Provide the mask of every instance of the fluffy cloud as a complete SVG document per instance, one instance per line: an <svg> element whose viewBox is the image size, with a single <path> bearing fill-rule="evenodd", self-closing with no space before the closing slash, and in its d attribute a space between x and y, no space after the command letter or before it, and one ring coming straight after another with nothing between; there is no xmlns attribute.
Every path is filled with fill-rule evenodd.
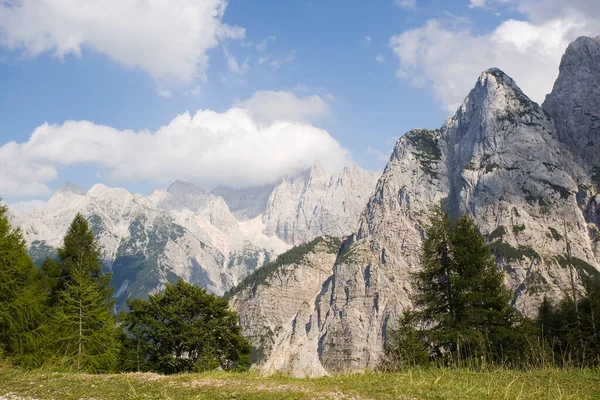
<svg viewBox="0 0 600 400"><path fill-rule="evenodd" d="M255 121L262 123L271 123L278 120L287 120L305 122L315 122L328 116L330 112L330 108L327 102L317 95L302 97L297 97L292 93L284 91L258 91L248 100L239 103L236 105L249 111Z"/></svg>
<svg viewBox="0 0 600 400"><path fill-rule="evenodd" d="M424 26L393 36L390 40L390 44L399 63L397 74L399 78L407 80L413 84L430 86L438 100L448 111L453 112L475 82L480 72L490 67L498 67L514 78L528 96L539 103L550 90L557 75L561 57L569 43L580 35L593 35L594 22L600 15L600 8L596 0L576 0L565 5L561 0L497 0L492 2L471 1L471 6L483 6L489 3L514 8L523 13L527 20L510 19L503 22L492 31L485 34L476 34L468 23L462 22L446 23L440 20L430 20Z"/></svg>
<svg viewBox="0 0 600 400"><path fill-rule="evenodd" d="M77 165L93 165L111 180L119 182L141 180L161 182L182 179L197 182L207 186L223 184L241 187L272 182L285 175L295 174L307 169L317 161L321 161L328 169L337 170L348 162L348 153L329 133L306 122L324 117L328 111L327 104L317 96L302 98L283 92L258 92L251 98L222 113L201 109L193 115L187 112L177 116L167 125L154 132L146 131L119 130L87 121L67 121L61 125L44 124L35 129L26 143L8 143L0 147L0 193L10 197L42 195L49 192L47 183L57 178L60 168Z"/></svg>
<svg viewBox="0 0 600 400"><path fill-rule="evenodd" d="M11 203L9 206L11 212L18 213L24 213L29 212L35 209L39 209L46 205L46 202L39 200L33 200L31 201L27 201Z"/></svg>
<svg viewBox="0 0 600 400"><path fill-rule="evenodd" d="M223 24L222 19L227 4L226 0L9 0L0 2L0 43L12 49L23 49L29 55L33 56L50 51L57 57L62 58L70 53L80 57L83 48L88 47L105 54L124 65L145 70L156 80L170 84L190 83L197 78L204 79L208 61L207 51L217 46L220 40L227 38L240 38L244 36L244 29Z"/></svg>

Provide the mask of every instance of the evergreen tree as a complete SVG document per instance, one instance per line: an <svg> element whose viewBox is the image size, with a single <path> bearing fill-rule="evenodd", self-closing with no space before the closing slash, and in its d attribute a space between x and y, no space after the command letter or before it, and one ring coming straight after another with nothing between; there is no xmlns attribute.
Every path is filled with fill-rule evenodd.
<svg viewBox="0 0 600 400"><path fill-rule="evenodd" d="M65 363L74 368L93 372L114 370L117 356L119 351L118 334L111 311L113 304L109 273L103 275L99 248L85 218L78 213L65 236L63 248L58 249L59 263L46 262L44 266L45 280L52 289L53 313L49 322L49 327L52 333L52 350Z"/></svg>
<svg viewBox="0 0 600 400"><path fill-rule="evenodd" d="M430 326L429 334L435 336L436 340L440 346L444 343L448 346L455 342L457 323L456 309L457 305L456 290L454 286L456 278L456 269L452 254L451 241L452 222L440 203L431 208L429 216L429 223L425 231L426 239L422 244L420 254L420 271L413 276L416 289L416 293L413 299L415 305L419 310L420 319Z"/></svg>
<svg viewBox="0 0 600 400"><path fill-rule="evenodd" d="M584 279L586 294L578 299L579 320L575 311L575 305L571 297L567 296L555 305L545 298L538 310L537 324L539 335L544 341L543 345L550 350L556 364L562 366L600 366L600 341L598 316L600 315L600 282L596 279Z"/></svg>
<svg viewBox="0 0 600 400"><path fill-rule="evenodd" d="M456 221L452 221L440 203L432 208L420 254L420 270L414 274L415 295L413 300L417 309L410 321L402 319L397 330L392 330L389 338L400 338L414 349L419 349L414 340L415 331L422 345L426 347L431 358L447 364L462 362L478 365L482 362L507 363L523 363L526 334L522 316L510 306L510 293L504 285L502 276L473 218L466 214L461 215ZM393 342L384 348L385 357L389 357L401 350ZM418 358L408 357L413 363L421 357L417 351Z"/></svg>
<svg viewBox="0 0 600 400"><path fill-rule="evenodd" d="M175 285L167 284L164 293L151 295L147 301L139 299L128 301L130 311L120 317L125 325L130 338L127 364L139 370L149 370L165 373L189 372L214 369L220 367L226 370L242 370L249 367L251 347L241 333L236 313L229 311L227 301L214 295L199 287L186 283L180 279Z"/></svg>
<svg viewBox="0 0 600 400"><path fill-rule="evenodd" d="M28 255L26 244L19 229L13 229L8 219L8 210L6 206L0 204L0 357L10 357L16 362L31 363L35 361L34 353L40 348L43 338L43 331L40 327L45 317L45 306L46 294L42 286L39 272Z"/></svg>
<svg viewBox="0 0 600 400"><path fill-rule="evenodd" d="M521 329L522 323L520 314L510 306L511 294L504 284L503 276L489 250L473 218L467 214L462 214L451 231L451 243L455 272L453 283L453 295L456 299L454 308L457 345L463 343L462 353L468 357L479 357L484 356L500 362L508 360L516 361L522 351L521 345L524 339L524 333Z"/></svg>

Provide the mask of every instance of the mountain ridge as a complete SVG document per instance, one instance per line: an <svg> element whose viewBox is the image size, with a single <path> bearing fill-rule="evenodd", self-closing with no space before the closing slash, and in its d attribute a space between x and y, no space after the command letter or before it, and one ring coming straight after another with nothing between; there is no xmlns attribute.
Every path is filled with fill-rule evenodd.
<svg viewBox="0 0 600 400"><path fill-rule="evenodd" d="M43 207L26 213L11 213L14 223L20 226L29 245L31 254L38 264L47 256L55 256L70 223L78 211L86 217L100 244L105 269L113 273L113 283L119 307L123 307L127 297L144 297L161 289L168 282L172 282L181 277L188 281L199 285L217 294L221 294L241 280L246 275L292 246L267 229L268 222L262 212L250 219L244 216L238 218L231 212L225 199L191 183L178 180L172 183L167 190L157 189L147 196L131 193L121 188L111 188L102 184L93 185L87 192L68 182L58 189ZM364 180L356 195L351 194L345 199L363 206L377 179L373 174L365 174L358 166L347 173L373 177L371 182ZM321 234L326 234L340 226L330 226L326 221L318 224L318 228L302 236L307 241ZM293 199L285 205L290 209L281 208L277 210L293 221L296 217L297 204ZM316 207L324 196L329 196L327 187L312 198L307 206ZM344 232L353 230L358 218L354 215L342 221ZM327 179L335 175L323 170L322 175ZM273 192L279 186L273 185ZM256 190L264 191L264 187Z"/></svg>

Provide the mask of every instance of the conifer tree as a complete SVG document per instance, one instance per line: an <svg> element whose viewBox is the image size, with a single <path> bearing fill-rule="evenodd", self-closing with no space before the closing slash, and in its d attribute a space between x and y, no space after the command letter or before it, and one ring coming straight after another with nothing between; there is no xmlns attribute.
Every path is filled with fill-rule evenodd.
<svg viewBox="0 0 600 400"><path fill-rule="evenodd" d="M510 293L504 285L502 276L473 218L466 214L462 215L454 222L440 203L431 209L420 256L420 270L413 275L416 292L413 298L417 311L405 314L397 330L392 330L387 337L408 340L412 349L421 349L413 338L416 331L422 345L429 349L430 358L450 364L462 361L473 362L487 361L521 363L523 346L526 342L522 316L510 306ZM389 359L402 352L392 343L384 346L384 356ZM423 356L418 352L419 357L407 357L414 362ZM408 327L406 315L412 315L411 323Z"/></svg>
<svg viewBox="0 0 600 400"><path fill-rule="evenodd" d="M79 370L98 371L109 371L114 370L119 347L118 334L111 311L113 304L109 274L103 274L99 248L85 218L78 213L65 236L63 248L58 249L59 264L49 265L45 272L53 272L46 280L54 284L53 297L55 303L49 324L52 334L52 348L57 356L70 366Z"/></svg>
<svg viewBox="0 0 600 400"><path fill-rule="evenodd" d="M39 272L28 255L26 244L19 229L13 229L8 219L8 210L6 206L0 204L0 357L10 357L19 362L29 363L36 360L33 356L40 347L44 338L43 331L40 327L45 317L45 307L46 293L43 289Z"/></svg>

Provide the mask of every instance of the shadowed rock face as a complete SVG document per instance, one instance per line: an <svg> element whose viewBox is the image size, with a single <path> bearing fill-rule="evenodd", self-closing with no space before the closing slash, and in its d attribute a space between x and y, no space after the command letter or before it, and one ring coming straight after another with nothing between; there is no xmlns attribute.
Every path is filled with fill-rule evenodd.
<svg viewBox="0 0 600 400"><path fill-rule="evenodd" d="M297 375L360 370L377 364L387 328L395 325L401 310L411 304L410 274L418 267L418 256L429 205L443 200L453 213L466 212L473 215L505 274L505 282L514 292L513 305L532 316L544 295L558 300L570 291L570 269L565 256L567 236L572 246L576 284L580 291L582 276L599 274L598 231L600 220L598 189L600 170L595 169L600 163L594 146L581 151L581 144L588 141L599 142L596 116L600 111L598 39L580 38L567 49L555 88L542 108L527 97L511 78L498 69L484 71L453 117L436 130L411 130L400 138L371 198L361 215L356 234L349 237L341 247L334 263L324 258L322 264L281 269L278 278L238 293L231 303L243 317L244 330L252 329L253 319L265 315L261 310L269 307L287 310L278 334L272 334L270 348L264 355L264 367L269 372L278 366ZM275 290L279 293L295 292L294 298L308 299L299 306L282 299L272 305L267 294ZM319 283L316 271L330 270L330 274ZM312 276L299 282L289 278L303 273ZM579 78L588 82L580 86ZM306 360L316 361L309 366Z"/></svg>
<svg viewBox="0 0 600 400"><path fill-rule="evenodd" d="M553 90L546 98L543 107L550 117L554 119L556 126L556 132L558 137L586 168L598 167L600 155L600 95L600 36L594 39L583 37L579 38L568 47L561 61L559 77L555 83Z"/></svg>

